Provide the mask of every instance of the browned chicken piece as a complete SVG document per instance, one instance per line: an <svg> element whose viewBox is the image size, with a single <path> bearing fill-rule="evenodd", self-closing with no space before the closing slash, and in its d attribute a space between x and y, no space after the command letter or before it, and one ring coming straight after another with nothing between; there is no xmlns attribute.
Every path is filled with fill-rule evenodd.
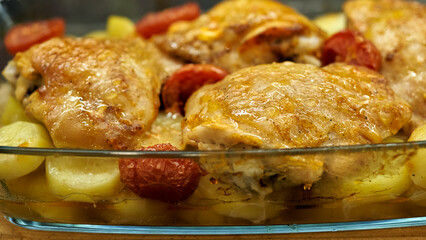
<svg viewBox="0 0 426 240"><path fill-rule="evenodd" d="M134 149L138 138L149 128L157 116L159 105L159 96L162 80L180 65L162 55L154 45L138 38L130 39L115 39L107 40L76 38L56 38L35 46L23 53L18 53L5 70L3 75L16 85L16 97L23 102L26 112L42 122L48 130L56 147L100 149Z"/></svg>
<svg viewBox="0 0 426 240"><path fill-rule="evenodd" d="M426 123L426 5L416 2L397 0L358 0L347 2L344 6L344 11L348 18L349 27L357 30L364 34L366 38L372 41L382 54L382 67L381 72L388 80L392 89L412 106L413 114L411 121L403 128L408 134L416 127Z"/></svg>
<svg viewBox="0 0 426 240"><path fill-rule="evenodd" d="M411 113L410 107L391 90L383 76L366 68L337 63L320 68L311 65L286 62L285 63L262 65L247 68L234 72L218 83L205 86L193 94L187 102L185 110L186 114L183 127L184 144L195 146L202 150L223 149L261 148L265 149L314 147L344 145L380 143L385 138L395 134L410 119ZM308 184L317 181L320 177L324 168L332 174L341 175L342 167L327 164L357 165L352 160L324 162L320 155L307 157L288 157L281 161L275 158L269 162L264 159L262 164L269 163L265 168L286 175L289 181ZM361 164L366 164L364 159L355 159ZM355 166L345 171L348 172L359 168Z"/></svg>
<svg viewBox="0 0 426 240"><path fill-rule="evenodd" d="M198 19L188 22L178 22L172 25L166 34L155 36L153 41L161 48L167 52L186 61L197 63L211 63L221 67L231 72L249 66L265 63L270 63L290 59L295 61L319 64L317 57L318 51L325 35L322 31L306 18L289 7L272 0L232 0L221 2L205 14L201 15Z"/></svg>

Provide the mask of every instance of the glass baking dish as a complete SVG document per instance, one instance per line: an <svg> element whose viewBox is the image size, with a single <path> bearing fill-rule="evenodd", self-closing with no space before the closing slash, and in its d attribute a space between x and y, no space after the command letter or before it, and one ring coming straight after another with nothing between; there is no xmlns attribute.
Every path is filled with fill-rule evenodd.
<svg viewBox="0 0 426 240"><path fill-rule="evenodd" d="M11 222L27 228L60 231L157 234L231 234L307 232L367 229L425 225L426 221L426 192L413 185L403 163L426 147L426 141L421 142L346 146L323 148L288 149L276 150L210 151L143 152L139 151L118 151L0 147L0 154L16 154L34 157L41 156L63 162L64 156L70 156L64 161L77 161L82 158L105 164L116 162L118 158L190 158L200 163L210 173L202 177L199 187L190 198L178 204L171 204L140 198L121 187L115 194L106 197L77 192L62 196L52 194L48 189L44 166L26 176L12 180L1 180L0 209ZM274 160L308 157L314 155L328 160L335 159L370 159L367 168L374 168L376 173L359 180L349 177L325 177L311 186L297 187L273 186L273 192L264 196L246 190L251 187L242 185L238 188L233 188L231 183L240 177L241 172L230 174L229 169L245 161L257 161L265 164Z"/></svg>
<svg viewBox="0 0 426 240"><path fill-rule="evenodd" d="M292 149L212 151L165 151L153 152L11 147L0 145L0 154L20 158L40 158L44 161L38 168L25 176L10 180L0 180L0 210L9 221L20 226L32 229L55 231L150 234L254 234L359 230L426 225L426 191L412 182L410 159L426 151L426 141L416 142L396 142L381 144ZM187 200L177 203L166 203L138 197L114 179L99 188L109 188L100 194L83 188L79 191L58 190L53 194L49 182L51 166L64 165L73 162L92 162L94 167L117 166L119 160L125 158L174 159L188 158L198 162L207 173L201 177L198 188ZM136 21L145 13L180 4L186 1L147 1L141 4L136 1L105 1L100 2L74 1L9 1L0 2L1 32L2 37L10 26L18 22L61 16L66 19L68 34L82 35L90 31L103 28L107 16L112 14L125 15ZM325 164L331 161L350 161L358 164L345 166L353 170L353 174L334 176L325 174L319 181L311 185L289 186L282 180L273 175L260 180L250 176L250 171L260 166L278 168L275 163L310 158L321 158ZM338 12L343 1L335 0L323 1L284 1L307 16L312 17L331 12ZM1 44L0 68L4 67L11 58ZM198 1L205 10L219 1ZM88 170L84 177L82 172L79 178L99 177ZM108 174L117 176L117 168ZM75 173L60 173L59 177Z"/></svg>

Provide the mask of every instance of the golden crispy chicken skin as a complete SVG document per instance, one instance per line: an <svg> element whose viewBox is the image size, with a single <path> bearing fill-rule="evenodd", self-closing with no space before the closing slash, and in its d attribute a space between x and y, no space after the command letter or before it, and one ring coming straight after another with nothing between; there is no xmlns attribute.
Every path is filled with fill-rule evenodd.
<svg viewBox="0 0 426 240"><path fill-rule="evenodd" d="M202 87L189 98L185 110L186 114L183 129L184 144L195 146L202 150L217 149L265 148L294 148L379 143L385 138L394 134L410 119L411 113L410 107L389 88L383 76L366 68L337 63L320 68L311 65L287 62L276 64L260 65L243 69L230 74L220 82ZM284 168L283 172L296 183L312 183L318 180L322 173L323 166L337 174L343 167L324 164L320 156L289 158L284 161L275 160L270 162L276 170ZM337 160L337 164L347 164Z"/></svg>
<svg viewBox="0 0 426 240"><path fill-rule="evenodd" d="M272 0L231 0L221 2L205 14L201 15L198 19L190 22L178 22L171 26L166 34L155 36L154 41L160 48L173 55L190 62L197 63L211 63L230 71L258 64L275 62L287 59L303 62L319 63L316 57L324 36L323 32L306 18L289 7Z"/></svg>
<svg viewBox="0 0 426 240"><path fill-rule="evenodd" d="M344 6L344 10L348 18L349 27L358 30L374 43L381 53L382 57L382 67L381 72L388 80L393 90L410 104L413 109L413 115L411 121L404 128L405 131L410 132L417 126L426 123L426 5L410 1L392 0L357 0L347 2Z"/></svg>
<svg viewBox="0 0 426 240"><path fill-rule="evenodd" d="M18 99L22 99L26 112L43 122L50 133L56 147L86 148L95 149L135 149L136 138L145 132L156 118L159 106L159 96L162 78L173 68L173 64L168 64L167 70L160 62L164 61L170 63L153 45L140 39L116 39L106 40L75 38L56 38L33 47L25 53L18 53L5 72L14 72L15 80L12 76L7 77L16 84L16 94ZM28 96L23 94L34 82L41 82L41 86Z"/></svg>

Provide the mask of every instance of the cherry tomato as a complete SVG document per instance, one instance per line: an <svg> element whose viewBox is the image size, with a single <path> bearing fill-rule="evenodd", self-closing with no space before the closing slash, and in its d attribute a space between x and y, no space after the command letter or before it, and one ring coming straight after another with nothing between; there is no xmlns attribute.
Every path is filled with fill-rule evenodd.
<svg viewBox="0 0 426 240"><path fill-rule="evenodd" d="M13 27L8 31L5 37L4 42L5 46L9 53L14 54L18 52L24 51L28 49L32 46L39 43L43 42L51 38L56 37L63 36L65 29L65 23L64 19L60 18L53 18L53 19L20 24Z"/></svg>
<svg viewBox="0 0 426 240"><path fill-rule="evenodd" d="M208 64L189 64L184 66L178 70L168 79L163 87L162 92L162 100L167 112L178 113L183 113L183 109L185 104L187 100L192 94L194 92L205 84L209 84L217 82L223 79L228 73L227 71L220 68L214 65Z"/></svg>
<svg viewBox="0 0 426 240"><path fill-rule="evenodd" d="M198 164L192 160L183 158L179 159L172 159L149 158L145 159L120 159L119 162L120 177L122 182L132 191L141 197L159 200L165 202L174 203L185 200L195 191L198 186L199 180L204 173ZM141 149L144 151L175 151L179 149L170 144L158 144L153 146Z"/></svg>
<svg viewBox="0 0 426 240"><path fill-rule="evenodd" d="M374 45L373 43L367 40L358 32L351 30L343 30L333 35L325 41L323 47L321 60L323 65L326 65L335 62L344 62L355 65L364 66L377 71L381 68L381 57L380 53Z"/></svg>
<svg viewBox="0 0 426 240"><path fill-rule="evenodd" d="M160 12L154 13L149 13L139 21L136 25L136 29L139 34L140 35L145 38L149 38L153 35L161 33L166 32L169 26L175 22L183 20L189 21L198 18L201 12L200 8L197 3L192 2L176 7L167 9Z"/></svg>

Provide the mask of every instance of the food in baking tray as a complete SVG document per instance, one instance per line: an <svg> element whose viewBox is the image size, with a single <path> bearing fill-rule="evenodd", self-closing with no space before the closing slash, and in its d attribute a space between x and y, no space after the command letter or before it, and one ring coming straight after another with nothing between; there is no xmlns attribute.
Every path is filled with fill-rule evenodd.
<svg viewBox="0 0 426 240"><path fill-rule="evenodd" d="M221 2L203 14L196 3L189 3L144 16L137 23L123 16L110 15L105 30L95 30L82 37L63 36L65 22L59 18L13 26L6 35L5 45L13 57L2 72L8 83L0 89L4 95L0 141L1 146L106 150L131 150L129 157L99 156L70 156L57 151L47 155L0 154L0 209L7 215L31 220L80 223L167 225L279 224L379 219L425 215L424 150L390 144L426 140L422 124L425 78L424 39L426 22L423 4L398 0L352 0L344 5L345 16L341 13L323 16L312 21L286 5L272 0L232 0ZM197 157L185 157L186 150L197 151ZM142 158L134 157L137 151L152 155ZM390 143L379 148L373 144ZM30 32L32 38L21 39ZM348 29L343 29L347 17ZM178 150L175 156L165 156Z"/></svg>
<svg viewBox="0 0 426 240"><path fill-rule="evenodd" d="M164 56L150 43L138 38L101 40L88 38L55 38L36 46L25 52L17 54L12 62L4 70L10 74L7 79L15 84L15 97L22 102L27 112L46 126L56 147L86 148L95 149L136 149L135 139L149 128L157 115L159 104L159 95L162 81L167 75L167 71L173 71L173 61Z"/></svg>
<svg viewBox="0 0 426 240"><path fill-rule="evenodd" d="M161 34L153 37L153 41L162 49L179 58L196 63L211 63L230 71L234 71L241 68L264 63L269 63L287 59L299 62L317 62L318 52L325 35L318 27L305 17L292 9L280 3L268 0L263 1L240 0L236 1L223 1L201 16L193 21L181 22L172 25L165 34Z"/></svg>
<svg viewBox="0 0 426 240"><path fill-rule="evenodd" d="M349 1L344 6L344 11L348 19L348 27L360 32L367 38L371 40L381 53L382 59L382 67L380 72L385 76L393 90L405 100L413 107L413 115L409 123L403 129L409 133L412 132L415 128L426 123L426 100L425 96L426 88L426 64L425 62L426 50L425 38L426 34L426 7L424 4L408 1L391 1L387 0L373 1L360 1Z"/></svg>

